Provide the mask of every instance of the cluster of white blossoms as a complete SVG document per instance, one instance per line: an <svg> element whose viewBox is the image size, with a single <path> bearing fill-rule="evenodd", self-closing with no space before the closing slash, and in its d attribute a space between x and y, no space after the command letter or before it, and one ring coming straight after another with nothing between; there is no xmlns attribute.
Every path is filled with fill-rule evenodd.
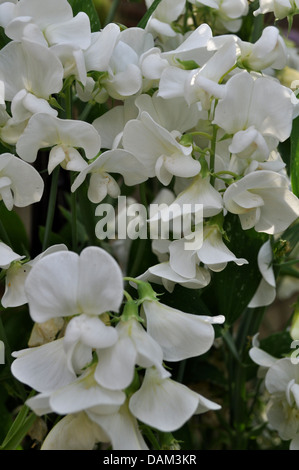
<svg viewBox="0 0 299 470"><path fill-rule="evenodd" d="M156 212L155 219L174 224L175 207L189 206L194 220L198 205L202 205L203 221L179 239L162 236L151 244L159 262L130 282L137 288L138 299L134 301L124 290L123 273L114 258L102 248L89 245L79 254L68 250L66 245L53 245L32 260L14 252L6 243L0 242L0 267L6 272L6 289L1 303L5 308L28 304L31 317L41 331L49 327L51 340L29 343L33 347L13 353L12 374L38 393L26 402L37 415L52 413L64 416L47 436L42 449L92 449L98 442L110 442L114 449L144 449L148 447L140 428L140 423L166 433L177 430L195 414L218 409L219 405L173 380L166 364L205 354L212 346L215 336L213 324L224 324L225 318L189 314L160 303L150 283L162 284L171 293L176 283L194 289L204 288L210 283L214 272L223 271L230 262L240 266L248 263L247 259L237 257L227 246L223 227L227 214L237 215L242 230L252 229L269 237L260 250L258 262L261 272L261 283L249 307L268 305L275 297L275 277L270 263L272 255L270 238L286 230L299 217L299 200L293 193L278 146L290 137L293 119L299 115L299 102L291 89L283 86L274 75L287 64L287 49L277 28L269 25L255 43L243 41L236 35L248 10L247 0L162 0L144 29L137 27L125 29L114 23L92 33L89 18L83 11L74 16L68 0L0 0L0 23L9 41L0 51L0 79L4 92L0 113L0 140L10 151L0 155L0 198L8 210L39 202L43 194L44 182L33 165L42 149L49 151L47 170L49 174L60 167L71 174L72 194L85 182L87 186L87 196L96 214L107 195L113 200L120 195L122 183L133 188L153 178L171 205ZM216 34L205 21L191 31L180 31L172 26L188 8L196 8L200 18L213 17ZM278 18L288 15L297 7L296 1L261 1L256 14L273 11ZM106 111L89 122L75 118L71 104L106 105ZM203 234L203 245L187 251L184 245L198 233ZM291 398L293 403L299 397L294 384ZM296 414L297 433L290 437L298 440L298 418ZM146 0L147 8L154 2Z"/></svg>
<svg viewBox="0 0 299 470"><path fill-rule="evenodd" d="M37 415L52 413L66 415L50 432L43 445L42 449L92 449L97 442L111 442L114 449L148 449L139 429L137 420L163 432L170 432L180 428L192 415L221 407L170 378L171 374L164 366L164 361L175 362L203 354L211 348L214 340L213 323L223 323L225 318L190 315L160 303L150 285L143 282L139 284L139 301L128 300L114 327L111 323L112 315L119 312L123 298L123 282L121 270L115 260L103 249L96 247L88 247L79 254L65 250L49 254L33 265L24 285L32 319L43 327L54 319L60 318L64 320L57 327L59 338L45 344L13 353L16 358L12 365L12 372L17 379L31 387L39 393L26 402ZM141 385L136 366L145 372ZM139 305L143 310L139 316Z"/></svg>

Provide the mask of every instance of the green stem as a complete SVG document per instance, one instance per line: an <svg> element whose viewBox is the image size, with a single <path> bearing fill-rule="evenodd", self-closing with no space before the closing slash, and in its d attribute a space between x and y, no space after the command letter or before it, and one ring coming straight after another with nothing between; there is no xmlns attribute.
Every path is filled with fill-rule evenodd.
<svg viewBox="0 0 299 470"><path fill-rule="evenodd" d="M72 242L72 248L74 252L77 252L78 246L77 222L77 196L76 192L71 192L71 222ZM71 185L73 184L75 177L75 176L72 172L71 177Z"/></svg>
<svg viewBox="0 0 299 470"><path fill-rule="evenodd" d="M147 209L147 202L146 189L146 185L145 183L141 183L139 186L140 199L142 204L143 204L146 209Z"/></svg>
<svg viewBox="0 0 299 470"><path fill-rule="evenodd" d="M12 248L12 245L8 234L1 220L0 221L0 237L2 241Z"/></svg>
<svg viewBox="0 0 299 470"><path fill-rule="evenodd" d="M5 347L5 357L7 362L9 366L9 368L11 368L12 360L11 348L10 348L8 340L6 334L1 314L0 315L0 338L3 342ZM20 397L23 401L25 401L27 397L27 395L24 388L22 384L12 376L11 377L14 382L16 389L17 390Z"/></svg>
<svg viewBox="0 0 299 470"><path fill-rule="evenodd" d="M217 125L213 125L213 134L211 143L210 160L210 171L213 175L215 166L216 144L216 141L218 128ZM215 180L215 176L212 175L211 178L210 182L213 187Z"/></svg>
<svg viewBox="0 0 299 470"><path fill-rule="evenodd" d="M79 114L78 120L85 121L91 110L93 109L94 105L93 103L89 102L84 108L80 115Z"/></svg>
<svg viewBox="0 0 299 470"><path fill-rule="evenodd" d="M139 241L137 249L135 254L135 258L133 264L133 265L130 271L130 277L135 278L133 277L139 274L140 274L139 269L140 266L145 252L147 239L139 239Z"/></svg>
<svg viewBox="0 0 299 470"><path fill-rule="evenodd" d="M111 7L110 7L109 11L105 20L105 24L104 26L112 22L113 22L115 15L120 3L120 0L113 0L112 3Z"/></svg>
<svg viewBox="0 0 299 470"><path fill-rule="evenodd" d="M44 236L42 248L43 252L49 245L51 232L54 218L58 186L60 166L59 164L54 170L52 174L52 178L49 198L47 216Z"/></svg>

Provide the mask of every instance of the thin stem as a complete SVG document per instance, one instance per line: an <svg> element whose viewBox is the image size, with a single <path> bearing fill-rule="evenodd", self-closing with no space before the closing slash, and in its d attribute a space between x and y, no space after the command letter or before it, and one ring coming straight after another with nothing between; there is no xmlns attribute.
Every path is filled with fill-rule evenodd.
<svg viewBox="0 0 299 470"><path fill-rule="evenodd" d="M120 3L120 0L113 0L112 3L112 4L106 17L104 26L112 22L113 22L115 15Z"/></svg>
<svg viewBox="0 0 299 470"><path fill-rule="evenodd" d="M54 218L58 186L60 166L59 164L53 171L51 185L49 198L47 216L45 230L42 248L42 252L49 246L51 232Z"/></svg>
<svg viewBox="0 0 299 470"><path fill-rule="evenodd" d="M147 241L146 239L139 239L139 241L137 249L135 254L135 258L133 264L133 265L130 271L130 275L134 278L134 276L140 274L139 272L139 268L141 264L142 260L144 256L145 250L145 245Z"/></svg>
<svg viewBox="0 0 299 470"><path fill-rule="evenodd" d="M74 252L77 252L78 246L77 222L77 197L76 190L75 192L71 192L71 222L72 242L72 248ZM73 184L75 177L75 176L72 172L71 177L71 185Z"/></svg>
<svg viewBox="0 0 299 470"><path fill-rule="evenodd" d="M213 125L213 134L211 143L210 160L210 171L213 175L214 171L215 165L216 145L216 141L218 128L217 125ZM213 187L215 180L215 178L212 174L210 182Z"/></svg>
<svg viewBox="0 0 299 470"><path fill-rule="evenodd" d="M9 368L11 368L12 360L12 356L11 351L8 340L6 334L1 314L0 315L0 337L4 344L5 348L5 357L7 362L9 366ZM25 401L27 397L27 395L24 388L22 384L12 376L11 377L15 384L17 390L22 400Z"/></svg>
<svg viewBox="0 0 299 470"><path fill-rule="evenodd" d="M1 220L0 221L0 237L2 241L12 248L12 245L8 234Z"/></svg>
<svg viewBox="0 0 299 470"><path fill-rule="evenodd" d="M80 115L79 114L78 120L85 121L88 115L93 108L94 104L90 102L84 107L84 108Z"/></svg>
<svg viewBox="0 0 299 470"><path fill-rule="evenodd" d="M142 204L147 208L147 200L146 191L146 187L145 183L141 183L139 186L140 199Z"/></svg>
<svg viewBox="0 0 299 470"><path fill-rule="evenodd" d="M76 192L71 192L71 223L72 243L72 247L73 251L77 252L78 245L77 224L77 197ZM72 119L72 84L66 89L65 94L65 103L66 119ZM73 184L75 177L74 173L72 171L70 179L71 185Z"/></svg>
<svg viewBox="0 0 299 470"><path fill-rule="evenodd" d="M150 7L142 18L137 25L137 27L144 29L146 26L149 19L156 9L161 2L163 0L154 0Z"/></svg>

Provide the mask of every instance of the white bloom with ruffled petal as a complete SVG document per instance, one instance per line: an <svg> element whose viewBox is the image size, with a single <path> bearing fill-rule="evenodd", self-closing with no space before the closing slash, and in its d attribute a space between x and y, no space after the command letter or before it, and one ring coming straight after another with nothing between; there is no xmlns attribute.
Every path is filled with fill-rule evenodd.
<svg viewBox="0 0 299 470"><path fill-rule="evenodd" d="M0 52L0 79L5 83L5 94L6 100L11 101L18 92L24 89L28 92L38 97L47 100L51 94L60 92L63 84L63 68L61 63L52 51L47 47L39 44L24 40L22 43L12 41L5 46Z"/></svg>
<svg viewBox="0 0 299 470"><path fill-rule="evenodd" d="M62 244L60 245L54 245L50 247L33 259L25 263L13 263L13 265L8 267L6 274L6 278L5 291L1 301L2 305L6 308L19 306L27 303L27 300L25 292L25 282L30 271L33 265L37 263L39 259L40 259L47 255L57 251L66 251L67 249L66 245ZM18 258L21 259L26 256Z"/></svg>
<svg viewBox="0 0 299 470"><path fill-rule="evenodd" d="M50 4L47 0L21 0L13 7L4 3L1 7L0 11L4 16L1 25L5 28L5 32L7 36L16 41L20 41L27 39L32 42L36 42L42 45L51 46L55 44L73 44L85 50L90 44L90 22L86 13L80 11L74 18L70 4L65 0L52 0Z"/></svg>
<svg viewBox="0 0 299 470"><path fill-rule="evenodd" d="M272 304L275 299L276 295L276 282L272 264L273 262L273 254L270 240L269 240L263 244L259 251L257 260L259 269L262 276L259 286L248 306L250 308L254 308L258 307L265 306Z"/></svg>
<svg viewBox="0 0 299 470"><path fill-rule="evenodd" d="M168 377L162 377L155 368L149 368L146 372L143 382L140 389L131 396L129 403L130 412L141 421L163 432L170 432L178 429L195 414L199 414L211 410L217 410L221 408L219 405L207 399L183 385L174 381Z"/></svg>
<svg viewBox="0 0 299 470"><path fill-rule="evenodd" d="M173 292L176 283L190 289L198 289L206 287L211 281L211 276L209 271L205 268L198 265L195 266L195 277L186 277L177 273L170 265L170 261L166 261L150 267L149 266L148 270L141 275L136 278L140 280L158 284L163 285L165 289L169 292Z"/></svg>
<svg viewBox="0 0 299 470"><path fill-rule="evenodd" d="M259 0L259 8L253 12L255 16L260 14L264 14L268 13L273 12L276 18L279 19L285 18L293 13L296 13L296 9L299 9L299 0Z"/></svg>
<svg viewBox="0 0 299 470"><path fill-rule="evenodd" d="M147 180L146 169L138 159L132 154L122 149L114 149L103 153L95 160L83 169L77 177L72 185L71 190L73 193L83 183L89 173L91 175L87 194L90 201L94 203L100 203L106 196L108 194L112 197L116 197L120 195L120 189L117 183L110 173L118 173L122 175L126 185L131 186L141 183Z"/></svg>
<svg viewBox="0 0 299 470"><path fill-rule="evenodd" d="M4 243L0 241L0 268L3 269L8 269L12 262L18 261L24 258L26 256L21 256L14 252L11 247Z"/></svg>
<svg viewBox="0 0 299 470"><path fill-rule="evenodd" d="M147 112L142 112L138 120L132 120L127 123L124 130L123 139L123 143L124 149L132 153L145 166L148 176L152 177L156 176L162 184L168 185L174 175L177 176L189 177L194 176L199 173L201 167L200 163L192 158L192 146L186 147L178 143L174 135L155 122Z"/></svg>
<svg viewBox="0 0 299 470"><path fill-rule="evenodd" d="M31 117L24 132L18 141L16 146L19 156L24 160L28 162L34 162L37 157L38 150L42 148L52 147L49 156L48 170L50 174L56 166L60 164L65 169L75 171L82 171L87 165L87 163L76 148L83 148L87 160L95 157L99 151L101 146L101 140L99 135L92 125L86 122L82 121L67 119L62 119L43 113L37 113Z"/></svg>

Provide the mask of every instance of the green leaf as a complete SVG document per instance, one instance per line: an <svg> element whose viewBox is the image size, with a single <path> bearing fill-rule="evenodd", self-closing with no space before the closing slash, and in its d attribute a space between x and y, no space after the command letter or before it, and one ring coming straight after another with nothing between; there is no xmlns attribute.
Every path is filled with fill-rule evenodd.
<svg viewBox="0 0 299 470"><path fill-rule="evenodd" d="M92 0L68 0L72 8L74 16L75 16L80 12L85 12L88 16L90 20L91 30L92 32L96 32L100 30L101 29L101 25L100 20Z"/></svg>
<svg viewBox="0 0 299 470"><path fill-rule="evenodd" d="M138 27L144 29L146 26L149 19L154 12L157 8L159 4L160 4L162 0L154 0L154 1L150 7L142 18L139 22L137 26Z"/></svg>
<svg viewBox="0 0 299 470"><path fill-rule="evenodd" d="M295 195L299 198L299 115L293 122L293 126L291 136L291 162L290 169L292 189Z"/></svg>

